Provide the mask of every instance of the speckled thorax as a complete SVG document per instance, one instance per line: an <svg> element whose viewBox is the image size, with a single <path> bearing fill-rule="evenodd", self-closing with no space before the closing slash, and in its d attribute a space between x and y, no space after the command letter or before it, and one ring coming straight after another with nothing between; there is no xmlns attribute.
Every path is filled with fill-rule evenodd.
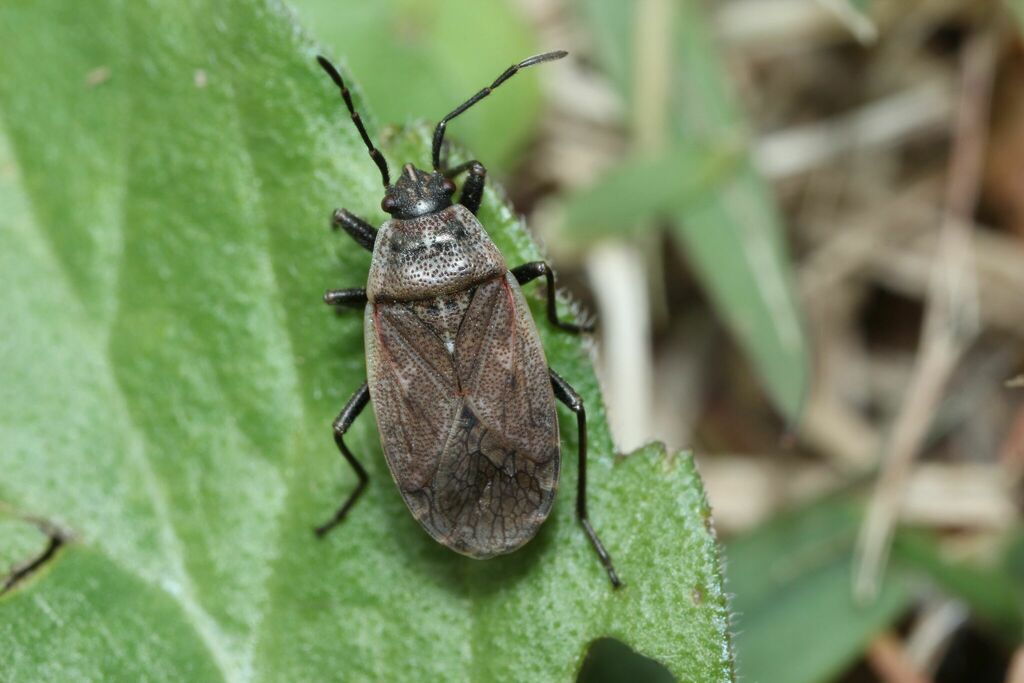
<svg viewBox="0 0 1024 683"><path fill-rule="evenodd" d="M373 303L408 302L442 298L446 295L464 292L481 283L506 274L507 267L501 254L474 216L462 205L454 205L434 214L410 220L388 220L380 229L374 250L367 287L368 300Z"/></svg>

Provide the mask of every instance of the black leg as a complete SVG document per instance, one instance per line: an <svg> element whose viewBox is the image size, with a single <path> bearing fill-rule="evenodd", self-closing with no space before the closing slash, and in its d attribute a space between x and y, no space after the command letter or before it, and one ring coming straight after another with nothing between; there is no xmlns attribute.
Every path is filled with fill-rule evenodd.
<svg viewBox="0 0 1024 683"><path fill-rule="evenodd" d="M336 209L332 216L331 226L335 229L342 228L359 244L368 251L373 251L377 233L377 229L367 222L350 213L345 209Z"/></svg>
<svg viewBox="0 0 1024 683"><path fill-rule="evenodd" d="M333 432L335 441L339 450L343 456L356 472L359 481L355 489L346 499L330 520L316 528L315 532L318 537L322 537L340 523L366 487L368 480L368 476L365 470L349 450L344 441L344 435L369 401L368 385L364 382L351 398L333 423Z"/></svg>
<svg viewBox="0 0 1024 683"><path fill-rule="evenodd" d="M326 304L339 307L356 307L365 306L367 302L367 297L365 289L361 288L352 288L348 289L327 290L324 295L323 299Z"/></svg>
<svg viewBox="0 0 1024 683"><path fill-rule="evenodd" d="M454 167L448 168L442 172L445 177L450 179L458 177L462 173L467 171L476 172L481 175L485 175L486 171L480 162L476 160L469 160ZM480 167L477 169L474 167Z"/></svg>
<svg viewBox="0 0 1024 683"><path fill-rule="evenodd" d="M610 557L599 538L593 529L588 517L586 502L586 491L587 435L585 410L582 399L566 381L549 368L550 375L555 396L576 414L578 427L578 474L577 517L605 569L614 588L619 588L621 583Z"/></svg>
<svg viewBox="0 0 1024 683"><path fill-rule="evenodd" d="M547 285L547 313L549 321L557 327L565 331L576 334L583 332L593 332L593 325L577 325L559 320L557 314L554 279L553 271L544 261L536 261L523 264L511 270L520 285L527 283L542 275L546 277Z"/></svg>
<svg viewBox="0 0 1024 683"><path fill-rule="evenodd" d="M481 163L475 160L471 160L445 171L444 175L448 178L453 178L464 172L468 172L460 197L459 203L463 205L475 215L481 204L486 175L486 169Z"/></svg>

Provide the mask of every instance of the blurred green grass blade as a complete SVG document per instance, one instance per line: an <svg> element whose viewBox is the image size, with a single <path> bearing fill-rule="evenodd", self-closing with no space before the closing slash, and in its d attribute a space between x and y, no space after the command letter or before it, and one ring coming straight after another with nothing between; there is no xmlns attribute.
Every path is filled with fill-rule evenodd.
<svg viewBox="0 0 1024 683"><path fill-rule="evenodd" d="M874 634L899 620L926 586L935 587L968 603L981 622L988 624L1010 647L1020 641L1023 600L1019 580L1012 571L1010 561L989 569L944 558L933 535L918 531L901 531L897 536L880 595L875 602L859 607L851 601L851 572L854 544L863 515L863 508L852 500L829 498L788 513L727 543L727 588L734 596L731 602L735 615L737 662L739 676L766 683L809 683L830 679L857 659Z"/></svg>
<svg viewBox="0 0 1024 683"><path fill-rule="evenodd" d="M333 89L312 60L317 51L278 3L241 0L133 3L105 0L79 5L45 0L0 6L0 303L0 473L0 510L48 519L75 539L41 570L0 599L0 680L487 680L572 681L590 641L609 635L665 665L680 681L731 681L727 614L709 512L692 459L649 447L624 460L615 457L585 341L539 325L550 363L586 397L590 428L590 513L627 585L615 593L574 518L575 434L571 413L561 411L565 464L559 500L539 537L520 552L483 563L459 556L431 541L408 515L383 461L371 410L355 423L348 442L370 472L371 486L343 527L316 543L310 529L332 511L355 483L329 437L331 420L365 375L361 315L337 316L319 302L324 289L365 283L369 255L326 228L331 209L340 205L379 222L379 178ZM510 207L488 189L480 217L512 265L541 256ZM429 129L376 131L390 159L424 162ZM33 544L22 522L0 523L0 546L18 563ZM526 291L541 322L543 299L535 286Z"/></svg>
<svg viewBox="0 0 1024 683"><path fill-rule="evenodd" d="M810 363L801 320L796 306L789 266L780 244L769 236L781 234L781 227L774 217L761 213L772 201L754 170L746 166L732 181L721 187L702 204L680 213L676 218L675 232L685 246L685 254L716 308L746 353L772 400L781 413L792 422L799 421L808 384Z"/></svg>
<svg viewBox="0 0 1024 683"><path fill-rule="evenodd" d="M746 156L735 173L725 174L700 202L688 202L674 214L675 232L713 304L743 348L778 409L792 421L799 417L808 380L809 366L808 351L792 282L791 268L783 237L783 226L770 189ZM729 88L729 77L713 42L713 32L698 1L674 2L671 66L670 118L676 145L711 139L748 139L740 111ZM633 61L634 10L639 3L622 3L611 0L576 0L593 33L602 63L628 102L634 94ZM692 169L679 177L680 191L684 193L689 179L700 172ZM639 216L645 209L624 195L621 202ZM628 234L634 224L624 223L619 228Z"/></svg>
<svg viewBox="0 0 1024 683"><path fill-rule="evenodd" d="M681 143L656 156L641 156L627 160L589 187L574 194L567 202L564 228L555 237L565 241L564 249L579 249L599 238L619 236L627 226L655 226L655 220L677 212L690 205L701 202L706 194L718 187L726 176L735 172L743 158L738 144L733 139L696 144Z"/></svg>
<svg viewBox="0 0 1024 683"><path fill-rule="evenodd" d="M818 2L832 12L840 22L842 22L855 38L863 44L869 44L878 39L878 28L871 16L871 0L818 0Z"/></svg>
<svg viewBox="0 0 1024 683"><path fill-rule="evenodd" d="M537 52L537 42L528 23L508 0L481 2L474 0L449 0L441 3L424 0L382 0L340 3L335 0L292 0L300 19L358 81L380 120L399 123L422 119L435 122L490 82L509 65ZM528 70L503 87L502 102L489 98L450 126L449 135L473 148L494 174L509 166L538 121L540 99L536 73Z"/></svg>
<svg viewBox="0 0 1024 683"><path fill-rule="evenodd" d="M726 543L727 586L732 598L738 675L743 679L765 683L816 683L831 679L857 659L874 634L890 625L908 609L912 596L910 579L898 569L891 569L876 602L861 608L851 601L852 552L860 518L855 508L840 501L829 500L797 510Z"/></svg>
<svg viewBox="0 0 1024 683"><path fill-rule="evenodd" d="M1016 645L1024 635L1024 586L1008 565L982 567L944 557L939 546L931 536L918 532L904 532L896 536L892 553L895 561L907 567L911 567L932 579L946 593L960 598L970 605L973 613L983 622L987 624L1010 646Z"/></svg>
<svg viewBox="0 0 1024 683"><path fill-rule="evenodd" d="M576 0L575 4L594 38L595 52L600 60L600 64L622 94L627 103L633 99L633 89L634 82L632 46L635 3L616 2L612 0Z"/></svg>
<svg viewBox="0 0 1024 683"><path fill-rule="evenodd" d="M1012 577L1018 585L1024 586L1024 529L1018 519L1018 524L1012 532L1004 554L1002 565L1006 571L1007 575Z"/></svg>
<svg viewBox="0 0 1024 683"><path fill-rule="evenodd" d="M1007 0L1011 11L1017 20L1018 30L1024 30L1024 0Z"/></svg>

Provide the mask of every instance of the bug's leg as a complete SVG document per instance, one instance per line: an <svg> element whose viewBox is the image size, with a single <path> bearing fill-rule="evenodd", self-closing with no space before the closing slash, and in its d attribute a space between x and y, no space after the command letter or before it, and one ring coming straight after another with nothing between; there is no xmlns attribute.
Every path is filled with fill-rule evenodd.
<svg viewBox="0 0 1024 683"><path fill-rule="evenodd" d="M589 521L586 503L586 487L587 439L586 416L583 400L569 384L553 370L548 368L555 396L576 414L578 430L578 486L576 511L578 519L605 569L614 588L619 588L621 583L610 557Z"/></svg>
<svg viewBox="0 0 1024 683"><path fill-rule="evenodd" d="M444 175L448 178L453 178L464 172L468 172L460 197L459 203L463 205L475 215L481 204L486 175L486 169L481 163L475 160L471 160L445 171Z"/></svg>
<svg viewBox="0 0 1024 683"><path fill-rule="evenodd" d="M327 290L324 294L323 299L326 304L338 307L358 307L365 306L367 302L366 290L363 288L351 288L347 289L341 289Z"/></svg>
<svg viewBox="0 0 1024 683"><path fill-rule="evenodd" d="M342 228L361 246L372 253L378 230L364 220L354 215L345 209L336 209L332 216L331 224L334 229Z"/></svg>
<svg viewBox="0 0 1024 683"><path fill-rule="evenodd" d="M536 261L523 264L510 270L521 286L543 275L546 277L547 287L547 315L551 324L565 331L576 334L583 332L592 332L594 328L593 324L579 325L559 320L557 314L554 279L553 272L546 262Z"/></svg>
<svg viewBox="0 0 1024 683"><path fill-rule="evenodd" d="M333 423L333 432L335 441L340 452L355 471L358 477L358 482L356 487L334 514L331 519L316 528L315 532L318 537L322 537L342 521L365 488L368 482L368 476L362 465L357 461L344 442L344 435L357 417L369 402L368 384L364 382L360 388L355 392Z"/></svg>

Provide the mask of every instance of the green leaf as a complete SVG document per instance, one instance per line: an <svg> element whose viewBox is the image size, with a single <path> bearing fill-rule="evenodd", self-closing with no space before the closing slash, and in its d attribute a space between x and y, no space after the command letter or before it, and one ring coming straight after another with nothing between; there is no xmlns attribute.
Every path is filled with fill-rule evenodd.
<svg viewBox="0 0 1024 683"><path fill-rule="evenodd" d="M904 614L913 599L912 579L898 567L890 569L877 600L868 605L858 606L851 597L853 549L861 516L856 508L844 501L827 500L788 514L726 544L728 590L735 595L731 604L735 612L737 667L740 677L761 683L813 683L832 679L859 657L872 637Z"/></svg>
<svg viewBox="0 0 1024 683"><path fill-rule="evenodd" d="M778 409L790 420L799 419L808 380L809 357L792 283L792 273L783 238L783 225L769 186L757 173L747 152L734 173L721 174L699 201L683 201L674 214L675 233L714 305L746 353ZM714 34L699 2L672 3L671 42L674 52L668 56L670 127L668 133L673 146L694 145L693 141L749 139L742 116L729 88L729 76L713 43ZM635 11L646 3L625 3L612 0L576 0L592 31L604 68L628 102L634 97ZM687 169L676 171L677 189L681 196L689 196L693 178L701 175L700 158ZM620 196L624 209L636 216L646 215L645 197ZM624 223L619 228L629 232L637 223Z"/></svg>
<svg viewBox="0 0 1024 683"><path fill-rule="evenodd" d="M427 0L382 0L340 3L335 0L292 0L297 12L318 40L329 46L358 80L382 121L402 122L425 118L435 122L490 82L508 66L540 50L523 16L506 1L450 0L440 3ZM528 70L503 87L502 103L490 98L452 124L451 134L469 144L479 156L493 164L510 161L525 143L538 117L540 100L536 71Z"/></svg>
<svg viewBox="0 0 1024 683"><path fill-rule="evenodd" d="M380 181L334 90L312 60L316 50L278 4L237 0L140 3L104 0L81 5L46 0L0 7L0 330L0 504L20 517L46 519L74 539L0 601L0 680L572 680L591 641L609 635L667 666L681 681L732 680L726 609L708 508L692 460L650 447L624 460L614 456L585 342L540 325L549 362L586 397L590 427L589 511L627 586L614 592L574 518L575 442L572 415L561 409L565 463L561 495L538 539L511 555L479 563L436 545L411 519L387 473L370 410L356 422L348 442L369 470L371 485L346 522L323 541L314 540L311 526L328 516L356 482L330 439L330 421L364 377L361 315L336 315L319 302L324 288L362 285L370 256L326 229L327 217L338 204L379 223ZM510 207L489 189L480 218L513 264L540 256ZM376 133L392 164L427 157L427 129ZM0 548L25 543L21 524L1 524ZM543 302L536 285L526 290L539 320Z"/></svg>
<svg viewBox="0 0 1024 683"><path fill-rule="evenodd" d="M44 554L49 544L49 536L35 524L9 512L0 506L0 538L3 542L0 546L0 591L9 583L6 579L14 576Z"/></svg>
<svg viewBox="0 0 1024 683"><path fill-rule="evenodd" d="M184 607L167 591L146 582L100 552L80 545L63 550L45 578L46 590L15 591L0 610L0 644L5 654L0 670L4 680L19 681L150 680L183 681L217 680L221 674Z"/></svg>

